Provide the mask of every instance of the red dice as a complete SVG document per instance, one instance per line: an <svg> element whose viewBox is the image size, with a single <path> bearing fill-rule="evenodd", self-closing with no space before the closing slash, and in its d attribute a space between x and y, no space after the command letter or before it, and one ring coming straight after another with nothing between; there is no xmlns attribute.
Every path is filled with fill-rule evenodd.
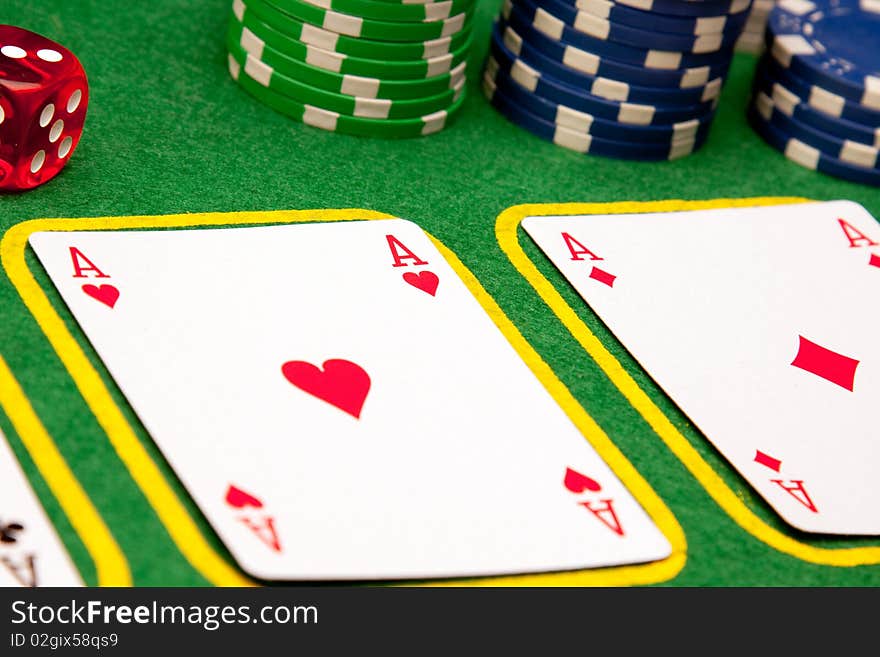
<svg viewBox="0 0 880 657"><path fill-rule="evenodd" d="M88 103L88 89L85 71L76 57L64 47L40 35L14 26L0 25L0 190L10 191L30 189L54 177L66 164L77 145L82 132Z"/></svg>

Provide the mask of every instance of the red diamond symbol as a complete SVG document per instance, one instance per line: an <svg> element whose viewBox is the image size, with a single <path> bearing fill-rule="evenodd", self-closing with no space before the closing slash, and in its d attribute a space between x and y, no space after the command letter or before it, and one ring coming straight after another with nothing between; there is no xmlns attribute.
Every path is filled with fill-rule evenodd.
<svg viewBox="0 0 880 657"><path fill-rule="evenodd" d="M870 258L869 259L869 265L872 266L880 268L880 255L875 254L871 254Z"/></svg>
<svg viewBox="0 0 880 657"><path fill-rule="evenodd" d="M754 458L754 461L777 472L780 472L781 461L766 454L759 450L756 450L756 454Z"/></svg>
<svg viewBox="0 0 880 657"><path fill-rule="evenodd" d="M820 346L799 335L799 346L797 355L791 365L816 375L840 386L848 390L853 391L855 372L859 361Z"/></svg>
<svg viewBox="0 0 880 657"><path fill-rule="evenodd" d="M616 279L616 276L609 273L594 266L591 271L589 277L612 288L613 284Z"/></svg>

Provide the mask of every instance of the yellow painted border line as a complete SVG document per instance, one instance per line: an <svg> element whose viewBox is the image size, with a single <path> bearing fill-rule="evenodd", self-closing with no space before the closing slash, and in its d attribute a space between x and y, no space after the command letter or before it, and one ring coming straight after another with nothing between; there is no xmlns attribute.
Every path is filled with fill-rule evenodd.
<svg viewBox="0 0 880 657"><path fill-rule="evenodd" d="M131 587L131 575L127 561L112 535L37 416L22 389L14 377L5 360L0 355L0 404L49 488L85 547L95 565L98 586Z"/></svg>
<svg viewBox="0 0 880 657"><path fill-rule="evenodd" d="M348 209L195 214L156 216L31 220L10 228L0 243L0 260L10 279L68 371L120 458L156 513L181 553L197 571L213 584L223 586L244 586L255 584L215 552L140 441L82 348L71 334L28 268L25 259L27 241L32 232L43 231L113 230L145 228L191 228L195 227L391 219L396 217L369 210ZM686 558L686 543L683 531L670 511L563 385L456 255L431 235L432 240L513 346L580 430L628 487L657 524L672 545L672 555L661 561L648 564L560 573L476 579L449 583L453 585L576 586L615 586L656 583L673 577L683 568Z"/></svg>
<svg viewBox="0 0 880 657"><path fill-rule="evenodd" d="M581 346L598 365L628 401L670 449L684 464L720 507L742 528L763 542L779 551L812 563L835 566L854 566L880 563L880 546L848 548L820 548L795 540L765 523L737 496L676 428L586 325L523 251L518 239L517 229L523 218L531 216L564 216L569 215L646 213L777 205L805 202L810 199L791 197L759 197L747 199L718 199L707 201L691 201L673 200L654 202L535 204L514 206L501 213L496 220L496 237L501 248L514 266L529 283Z"/></svg>

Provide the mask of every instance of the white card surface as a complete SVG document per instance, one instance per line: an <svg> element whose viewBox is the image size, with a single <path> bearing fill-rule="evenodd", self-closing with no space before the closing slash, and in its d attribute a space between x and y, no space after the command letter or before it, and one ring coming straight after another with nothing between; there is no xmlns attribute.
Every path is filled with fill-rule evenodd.
<svg viewBox="0 0 880 657"><path fill-rule="evenodd" d="M863 207L849 201L651 214L526 218L521 225L631 354L765 500L792 526L811 533L880 535L880 432L877 421L880 389L880 225Z"/></svg>
<svg viewBox="0 0 880 657"><path fill-rule="evenodd" d="M564 570L647 562L670 555L667 540L535 377L422 230L410 221L389 220L201 230L35 233L29 240L67 305L181 481L242 568L256 577L274 580L434 578Z"/></svg>
<svg viewBox="0 0 880 657"><path fill-rule="evenodd" d="M29 483L4 435L0 431L0 587L42 587L83 586L81 578Z"/></svg>

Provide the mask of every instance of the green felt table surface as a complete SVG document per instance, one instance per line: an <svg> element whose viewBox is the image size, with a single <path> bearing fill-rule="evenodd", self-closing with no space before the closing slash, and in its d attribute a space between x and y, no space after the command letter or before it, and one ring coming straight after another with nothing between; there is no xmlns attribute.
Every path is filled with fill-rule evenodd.
<svg viewBox="0 0 880 657"><path fill-rule="evenodd" d="M3 0L0 21L41 33L75 51L88 73L91 97L84 136L68 167L54 180L28 193L0 196L0 233L29 219L331 208L364 208L414 220L456 253L577 399L665 503L683 530L688 545L683 568L657 584L666 586L725 585L839 586L880 584L880 564L831 567L776 549L735 522L632 407L504 255L495 237L495 218L508 207L525 203L601 202L799 196L820 200L851 199L880 217L880 190L837 180L796 166L759 139L747 125L744 115L756 57L736 55L707 145L696 154L667 164L629 162L579 155L540 140L501 118L480 94L478 81L498 0L479 0L464 112L450 128L430 137L404 141L353 138L299 125L258 104L229 78L223 42L230 13L230 0L154 0L134 4L80 0ZM135 586L215 584L186 558L127 469L6 274L0 275L0 351L40 419L124 554ZM520 243L541 271L706 462L762 523L801 544L832 550L880 546L880 539L820 538L788 528L718 454L635 363L522 233ZM210 545L226 562L233 563L183 490L65 310L31 252L26 262L108 385L138 437ZM35 465L6 412L0 423L88 584L98 584L96 564Z"/></svg>

